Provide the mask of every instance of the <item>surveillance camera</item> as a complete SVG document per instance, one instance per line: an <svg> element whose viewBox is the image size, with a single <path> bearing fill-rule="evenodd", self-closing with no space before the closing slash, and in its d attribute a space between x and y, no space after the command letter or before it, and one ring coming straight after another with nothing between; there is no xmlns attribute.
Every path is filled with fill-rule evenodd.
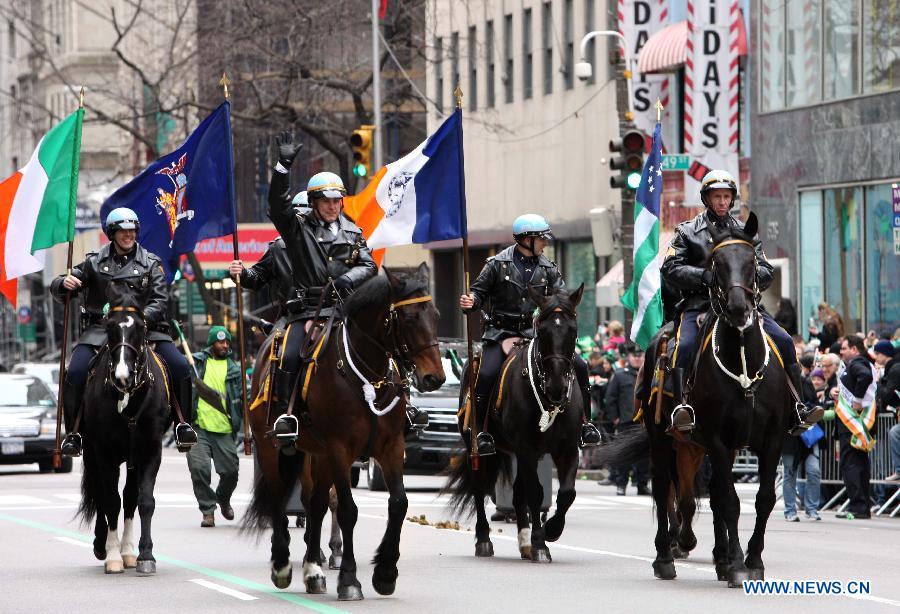
<svg viewBox="0 0 900 614"><path fill-rule="evenodd" d="M592 65L587 62L580 62L575 65L575 74L579 80L586 81L592 77Z"/></svg>

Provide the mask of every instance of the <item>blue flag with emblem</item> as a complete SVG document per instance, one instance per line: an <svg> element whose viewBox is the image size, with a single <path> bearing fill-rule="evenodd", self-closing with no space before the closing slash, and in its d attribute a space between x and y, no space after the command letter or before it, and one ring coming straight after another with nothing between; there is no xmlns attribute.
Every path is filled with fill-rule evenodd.
<svg viewBox="0 0 900 614"><path fill-rule="evenodd" d="M661 161L662 147L661 126L657 122L653 135L652 145L642 173L641 181L636 193L634 212L633 281L622 297L622 302L634 315L630 338L645 350L663 322L663 308L661 296L660 264L659 255L660 211L661 196L663 191Z"/></svg>
<svg viewBox="0 0 900 614"><path fill-rule="evenodd" d="M172 282L181 255L193 251L198 241L233 234L236 230L236 219L233 174L233 158L230 113L230 103L226 101L205 118L179 148L155 161L132 180L112 194L101 207L101 220L105 220L109 212L118 207L128 207L136 213L140 222L139 242L147 250L159 256L163 263L167 281Z"/></svg>

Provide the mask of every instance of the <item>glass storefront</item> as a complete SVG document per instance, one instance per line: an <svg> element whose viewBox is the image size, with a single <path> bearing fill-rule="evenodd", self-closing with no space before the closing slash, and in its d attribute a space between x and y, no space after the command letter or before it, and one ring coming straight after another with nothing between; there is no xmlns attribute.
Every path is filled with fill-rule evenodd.
<svg viewBox="0 0 900 614"><path fill-rule="evenodd" d="M866 329L875 330L876 334L891 334L900 324L900 255L895 255L893 219L894 215L891 191L891 184L877 185L866 188L865 236L865 263L867 287L866 300Z"/></svg>
<svg viewBox="0 0 900 614"><path fill-rule="evenodd" d="M798 311L800 325L798 330L805 331L809 318L817 317L817 306L824 296L825 281L823 267L824 258L823 227L822 204L822 191L800 193L800 228L802 228L800 244L800 263L799 278L800 287Z"/></svg>
<svg viewBox="0 0 900 614"><path fill-rule="evenodd" d="M845 332L857 332L861 329L862 303L862 260L861 203L862 191L858 186L824 190L824 211L825 229L824 240L826 285L825 300L841 314L844 320Z"/></svg>

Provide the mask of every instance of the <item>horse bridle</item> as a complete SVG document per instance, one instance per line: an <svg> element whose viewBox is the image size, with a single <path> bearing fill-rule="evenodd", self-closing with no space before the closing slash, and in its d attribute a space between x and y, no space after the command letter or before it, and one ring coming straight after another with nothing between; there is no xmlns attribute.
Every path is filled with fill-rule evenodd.
<svg viewBox="0 0 900 614"><path fill-rule="evenodd" d="M727 303L727 294L731 289L740 288L750 296L754 312L758 311L761 295L758 285L758 275L754 272L754 283L752 288L740 283L733 283L724 288L719 285L716 273L716 263L712 258L710 268L713 275L713 283L710 287L710 304L716 316L722 317L725 311L724 307ZM756 250L751 242L741 239L731 239L721 242L713 247L713 254L722 247L733 245L742 245L750 248L754 253L754 271L757 271L757 263Z"/></svg>
<svg viewBox="0 0 900 614"><path fill-rule="evenodd" d="M399 317L399 309L417 304L429 302L433 300L431 295L425 295L420 297L409 298L391 303L386 324L388 332L392 335L394 346L398 354L399 362L404 363L404 367L411 370L415 369L415 358L423 352L439 345L437 341L410 350Z"/></svg>
<svg viewBox="0 0 900 614"><path fill-rule="evenodd" d="M142 375L147 365L146 356L147 345L146 336L140 348L138 348L128 342L123 341L112 346L107 345L108 349L108 357L107 382L116 390L123 395L130 395L144 384L144 379ZM120 386L117 379L108 375L114 371L114 357L115 351L123 347L134 351L136 356L135 369L135 378L134 385L130 386ZM129 307L117 306L109 309L109 313L121 312L141 314L136 307Z"/></svg>
<svg viewBox="0 0 900 614"><path fill-rule="evenodd" d="M540 324L549 317L554 314L562 313L573 318L577 318L577 312L558 305L539 314L534 321L535 336L534 341L534 366L540 386L540 390L551 404L558 409L567 405L574 376L574 365L575 353L569 356L556 353L542 355L537 339L538 331ZM547 383L547 376L544 367L545 361L562 360L566 366L566 377L568 384L564 398L559 400L552 399L546 391Z"/></svg>

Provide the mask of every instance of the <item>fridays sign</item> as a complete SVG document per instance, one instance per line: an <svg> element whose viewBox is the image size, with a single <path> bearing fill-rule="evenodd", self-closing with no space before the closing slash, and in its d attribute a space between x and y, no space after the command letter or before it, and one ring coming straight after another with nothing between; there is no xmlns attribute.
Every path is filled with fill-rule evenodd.
<svg viewBox="0 0 900 614"><path fill-rule="evenodd" d="M642 48L651 36L668 25L669 18L668 3L664 0L618 0L617 8L620 31L626 40L630 57L636 60ZM634 122L637 128L647 134L652 134L656 121L655 101L660 100L665 110L669 108L669 89L670 77L666 75L644 75L635 71L632 77L633 103L635 114Z"/></svg>

